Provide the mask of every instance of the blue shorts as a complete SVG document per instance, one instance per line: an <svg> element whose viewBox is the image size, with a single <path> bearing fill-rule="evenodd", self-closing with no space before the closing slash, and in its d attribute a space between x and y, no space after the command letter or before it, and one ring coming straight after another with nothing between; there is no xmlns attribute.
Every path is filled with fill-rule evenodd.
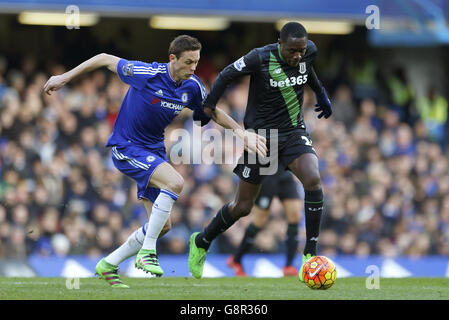
<svg viewBox="0 0 449 320"><path fill-rule="evenodd" d="M137 182L138 189L137 194L138 199L146 198L147 199L154 203L155 200L159 194L160 190L159 188L147 187L150 179L157 166L164 162L168 162L165 150L165 148L151 149L134 145L129 145L125 146L112 146L112 159L116 168L123 173Z"/></svg>

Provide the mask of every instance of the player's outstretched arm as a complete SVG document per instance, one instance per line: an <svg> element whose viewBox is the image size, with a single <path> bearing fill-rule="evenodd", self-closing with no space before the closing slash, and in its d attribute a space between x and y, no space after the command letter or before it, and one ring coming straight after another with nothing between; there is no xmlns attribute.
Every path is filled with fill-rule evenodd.
<svg viewBox="0 0 449 320"><path fill-rule="evenodd" d="M324 116L326 119L330 117L332 113L332 108L331 103L324 88L318 78L313 67L311 67L309 80L308 84L314 92L316 97L317 103L315 106L315 111L319 113L317 118L321 118Z"/></svg>
<svg viewBox="0 0 449 320"><path fill-rule="evenodd" d="M205 107L204 112L214 121L218 124L227 129L231 129L235 135L239 137L244 143L245 150L251 153L256 153L263 157L265 157L267 154L266 138L255 133L245 130L231 117L218 107L213 108Z"/></svg>
<svg viewBox="0 0 449 320"><path fill-rule="evenodd" d="M44 90L49 96L51 93L51 91L55 91L59 89L67 83L73 79L80 75L94 70L103 67L107 67L110 71L116 72L117 65L120 60L120 58L109 54L101 53L85 61L76 67L69 71L63 74L50 77L44 86Z"/></svg>

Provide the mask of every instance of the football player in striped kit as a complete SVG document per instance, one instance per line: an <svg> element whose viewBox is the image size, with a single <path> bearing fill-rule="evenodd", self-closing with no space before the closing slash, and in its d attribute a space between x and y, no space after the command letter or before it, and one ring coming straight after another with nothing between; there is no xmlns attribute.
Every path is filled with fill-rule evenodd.
<svg viewBox="0 0 449 320"><path fill-rule="evenodd" d="M302 109L303 103L304 88L307 83L315 93L317 102L315 110L318 114L318 118L328 118L332 113L331 103L324 88L316 75L313 65L317 52L317 46L310 40L303 25L296 22L289 22L283 26L278 42L254 49L247 54L228 66L220 72L203 104L206 114L215 108L216 103L230 84L245 75L250 75L249 97L244 119L245 129L277 131L277 135L268 137L270 168L272 162L291 171L303 184L305 192L305 202L306 240L303 256L303 263L316 254L316 250L323 207L323 196L317 156L304 122ZM208 248L214 239L234 224L238 219L249 214L260 189L263 178L269 173L264 170L265 165L261 159L252 159L245 152L233 172L240 178L235 199L222 207L202 232L192 234L190 239L189 260L189 268L194 278L201 278ZM271 143L275 138L278 142L276 148L271 148ZM302 280L301 266L298 277Z"/></svg>
<svg viewBox="0 0 449 320"><path fill-rule="evenodd" d="M77 76L102 67L106 67L117 74L121 80L130 86L115 121L112 133L106 145L112 149L112 159L117 169L136 181L138 188L137 197L143 201L149 216L148 223L134 232L125 243L99 262L96 267L96 273L113 287L129 287L120 280L118 273L118 264L131 256L136 255L135 267L158 276L163 276L163 271L159 264L156 248L156 240L170 229L170 213L173 205L181 193L184 181L182 176L169 164L164 144L164 130L185 107L193 110L193 119L204 125L212 119L225 128L233 130L236 135L246 141L245 149L252 153L266 154L266 141L264 137L259 137L254 133L243 130L231 117L218 108L207 116L203 111L202 104L206 91L201 81L194 73L200 58L201 43L197 39L187 35L182 35L175 38L170 44L168 52L169 56L169 63L149 63L128 60L104 53L95 56L64 74L51 77L44 86L44 91L48 94L60 88Z"/></svg>

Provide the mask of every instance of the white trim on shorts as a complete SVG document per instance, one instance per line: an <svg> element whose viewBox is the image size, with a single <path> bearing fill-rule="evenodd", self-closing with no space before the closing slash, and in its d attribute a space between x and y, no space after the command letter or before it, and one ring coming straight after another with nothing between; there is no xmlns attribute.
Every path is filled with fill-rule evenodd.
<svg viewBox="0 0 449 320"><path fill-rule="evenodd" d="M112 153L115 158L119 160L125 160L131 165L136 168L139 168L145 170L149 170L150 166L143 163L127 156L118 152L115 146L113 147L112 148Z"/></svg>

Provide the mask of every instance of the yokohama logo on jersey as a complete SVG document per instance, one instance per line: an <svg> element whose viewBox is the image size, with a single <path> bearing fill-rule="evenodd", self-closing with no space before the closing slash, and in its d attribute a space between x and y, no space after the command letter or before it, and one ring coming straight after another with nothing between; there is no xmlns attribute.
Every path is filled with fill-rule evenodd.
<svg viewBox="0 0 449 320"><path fill-rule="evenodd" d="M179 113L184 107L185 106L181 105L165 101L161 101L161 106L165 108L176 110L176 113Z"/></svg>

